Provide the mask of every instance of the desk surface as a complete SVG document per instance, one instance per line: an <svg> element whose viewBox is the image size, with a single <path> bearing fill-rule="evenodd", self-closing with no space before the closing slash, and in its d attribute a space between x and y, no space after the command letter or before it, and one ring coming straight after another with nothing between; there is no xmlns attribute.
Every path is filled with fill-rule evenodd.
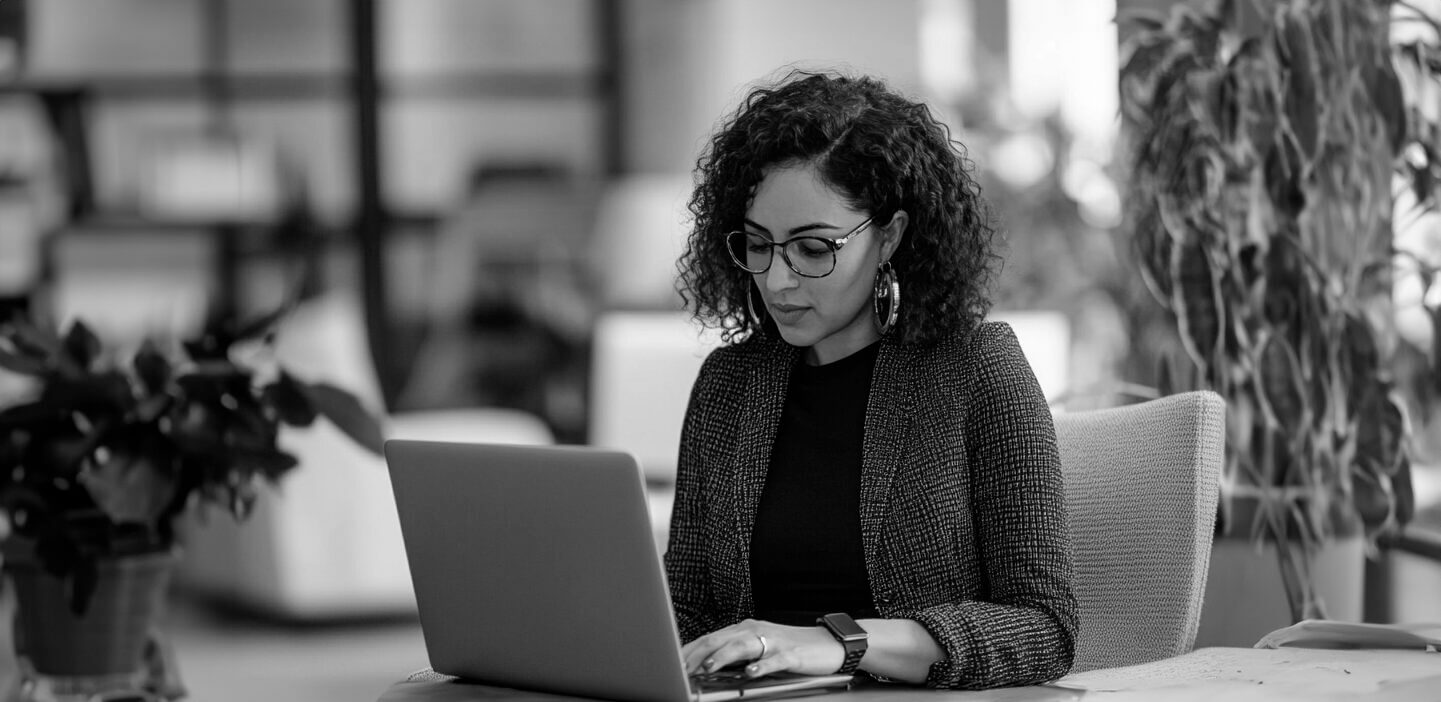
<svg viewBox="0 0 1441 702"><path fill-rule="evenodd" d="M839 694L835 702L962 702L993 700L998 702L1100 700L1119 702L1131 700L1224 700L1228 702L1259 700L1369 700L1402 701L1436 699L1441 695L1441 653L1410 650L1366 650L1206 648L1178 657L1136 666L1076 673L1057 682L1069 690L1049 686L983 691L938 691L896 686L865 686ZM398 682L383 694L378 702L455 702L504 700L508 702L572 702L578 698L454 682Z"/></svg>

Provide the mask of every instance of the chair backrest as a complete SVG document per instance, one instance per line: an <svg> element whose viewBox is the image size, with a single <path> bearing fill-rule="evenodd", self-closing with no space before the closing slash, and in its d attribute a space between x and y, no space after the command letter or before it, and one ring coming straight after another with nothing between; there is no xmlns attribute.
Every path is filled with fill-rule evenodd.
<svg viewBox="0 0 1441 702"><path fill-rule="evenodd" d="M1128 406L1055 415L1075 558L1075 585L1080 617L1073 672L1145 663L1189 652L1194 644L1205 590L1224 453L1225 405L1219 394L1199 390Z"/></svg>

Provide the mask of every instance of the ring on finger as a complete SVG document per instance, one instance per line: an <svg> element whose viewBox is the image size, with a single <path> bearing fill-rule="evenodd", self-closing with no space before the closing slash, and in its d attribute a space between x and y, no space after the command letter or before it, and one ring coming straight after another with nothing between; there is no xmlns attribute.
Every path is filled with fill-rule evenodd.
<svg viewBox="0 0 1441 702"><path fill-rule="evenodd" d="M768 643L766 637L760 634L756 634L761 647L760 653L756 657L757 660L764 658L768 651Z"/></svg>

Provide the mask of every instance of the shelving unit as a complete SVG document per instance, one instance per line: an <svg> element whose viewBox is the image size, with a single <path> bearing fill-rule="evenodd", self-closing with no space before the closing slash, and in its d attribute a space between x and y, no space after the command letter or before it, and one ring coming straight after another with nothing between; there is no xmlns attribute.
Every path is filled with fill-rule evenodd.
<svg viewBox="0 0 1441 702"><path fill-rule="evenodd" d="M99 125L123 118L143 121L149 108L199 110L202 131L253 131L257 111L265 111L274 129L304 130L286 123L287 109L320 110L321 147L288 133L297 154L330 152L304 163L310 183L322 182L328 195L315 236L357 249L373 352L388 400L393 400L406 363L394 350L395 327L386 256L397 231L428 231L446 215L444 202L396 202L393 178L399 165L386 123L420 107L441 113L499 104L586 105L595 132L581 138L592 153L582 157L606 176L622 169L620 0L583 0L539 9L523 0L477 5L434 3L423 12L457 12L473 23L485 20L488 11L502 21L526 21L522 14L572 12L571 25L585 18L594 56L582 66L475 65L484 62L467 58L432 70L387 65L385 18L402 18L420 6L389 0L332 0L285 12L298 13L327 36L316 38L325 49L300 53L323 57L288 68L250 57L247 65L237 65L235 51L264 18L262 4L240 0L209 0L199 7L186 8L195 22L193 41L170 40L197 54L190 59L150 60L164 66L122 71L102 64L86 74L69 55L42 49L41 56L66 56L61 72L34 65L31 73L0 83L0 93L35 95L45 102L68 165L71 219L56 235L116 235L136 226L183 236L200 229L210 232L216 250L213 275L220 284L215 314L230 314L240 307L238 278L245 256L281 251L276 221L164 221L116 201L114 154L124 146ZM49 22L39 31L29 33L30 41L55 41L65 23L40 13L87 12L88 2L30 2L28 22ZM147 31L164 31L180 20L147 23L145 13L167 12L167 3L128 3L138 15L107 31L134 33L133 42L147 42ZM177 120L193 123L194 114Z"/></svg>

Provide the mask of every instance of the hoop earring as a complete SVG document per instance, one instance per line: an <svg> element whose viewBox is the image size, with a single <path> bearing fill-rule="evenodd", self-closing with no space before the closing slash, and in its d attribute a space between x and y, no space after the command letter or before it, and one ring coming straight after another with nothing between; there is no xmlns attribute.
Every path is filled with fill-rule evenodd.
<svg viewBox="0 0 1441 702"><path fill-rule="evenodd" d="M873 309L877 326L881 335L885 337L894 327L898 319L901 303L901 292L898 278L891 264L887 261L879 267L874 286Z"/></svg>
<svg viewBox="0 0 1441 702"><path fill-rule="evenodd" d="M746 305L750 320L757 329L763 328L763 320L757 312L753 302L755 290L754 285L747 286L746 301Z"/></svg>

